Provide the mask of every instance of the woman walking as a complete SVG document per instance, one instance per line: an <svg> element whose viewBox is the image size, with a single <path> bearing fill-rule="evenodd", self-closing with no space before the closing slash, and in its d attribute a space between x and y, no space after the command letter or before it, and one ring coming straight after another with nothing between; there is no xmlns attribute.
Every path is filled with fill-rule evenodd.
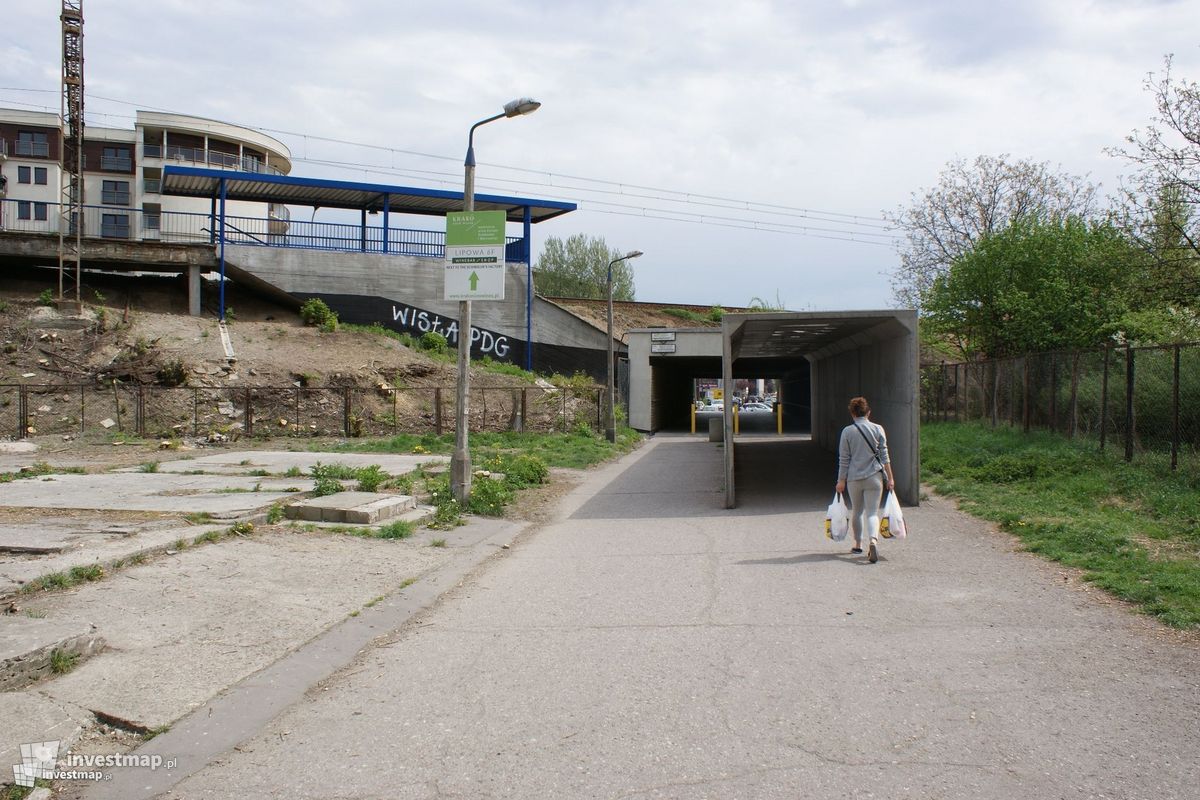
<svg viewBox="0 0 1200 800"><path fill-rule="evenodd" d="M839 443L839 468L836 492L848 492L851 508L851 521L854 543L851 553L861 554L864 526L869 533L868 562L875 563L878 557L877 549L880 520L879 511L883 489L894 491L895 483L889 458L884 428L869 420L870 408L866 399L860 396L851 399L848 407L853 422L842 430Z"/></svg>

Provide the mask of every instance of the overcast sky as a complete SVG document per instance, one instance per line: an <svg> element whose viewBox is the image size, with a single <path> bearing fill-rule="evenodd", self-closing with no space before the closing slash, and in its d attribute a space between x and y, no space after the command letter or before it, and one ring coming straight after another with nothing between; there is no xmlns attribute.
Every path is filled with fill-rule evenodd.
<svg viewBox="0 0 1200 800"><path fill-rule="evenodd" d="M635 264L637 299L737 306L757 297L798 310L891 308L890 273L898 260L880 215L908 202L911 193L934 184L946 161L986 154L1045 161L1114 190L1125 165L1103 152L1152 118L1153 104L1142 83L1173 52L1177 75L1200 80L1200 0L957 0L747 2L740 0L409 2L402 0L210 0L206 2L85 0L85 53L87 124L130 128L136 108L194 114L267 130L293 149L295 174L460 190L467 129L512 98L528 94L544 104L533 116L495 122L476 133L477 191L576 201L581 210L534 228L535 257L546 236L602 235L612 247L646 251ZM58 111L59 1L6 2L0 33L0 106Z"/></svg>

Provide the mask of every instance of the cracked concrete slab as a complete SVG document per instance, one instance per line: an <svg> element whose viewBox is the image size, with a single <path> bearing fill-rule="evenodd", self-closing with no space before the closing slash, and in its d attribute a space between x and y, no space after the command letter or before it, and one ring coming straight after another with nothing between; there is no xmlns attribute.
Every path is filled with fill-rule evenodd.
<svg viewBox="0 0 1200 800"><path fill-rule="evenodd" d="M123 474L119 473L98 474L66 474L0 484L0 507L148 511L183 513L206 511L215 516L233 516L260 509L290 498L294 493L286 490L309 491L313 481L303 478L275 478L229 475L193 475L150 473Z"/></svg>
<svg viewBox="0 0 1200 800"><path fill-rule="evenodd" d="M0 737L0 765L6 770L9 777L7 782L11 782L11 765L21 764L20 745L49 741L60 741L61 747L60 752L65 752L79 737L87 725L91 724L93 717L84 709L49 698L35 690L29 690L22 692L0 692L0 720L4 720L3 733Z"/></svg>
<svg viewBox="0 0 1200 800"><path fill-rule="evenodd" d="M368 454L330 452L298 452L232 451L192 458L160 462L159 472L175 473L202 470L207 473L243 475L250 471L264 470L275 476L296 468L307 476L315 464L341 464L357 468L375 465L392 475L406 474L413 471L423 464L434 463L448 463L448 456L423 454L415 455L389 454L385 453Z"/></svg>

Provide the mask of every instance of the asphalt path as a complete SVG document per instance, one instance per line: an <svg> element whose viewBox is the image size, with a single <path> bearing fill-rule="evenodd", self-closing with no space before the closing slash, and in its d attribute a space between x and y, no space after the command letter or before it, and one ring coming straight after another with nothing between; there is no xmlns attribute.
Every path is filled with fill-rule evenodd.
<svg viewBox="0 0 1200 800"><path fill-rule="evenodd" d="M721 448L699 437L659 437L637 452L595 473L563 502L560 515L411 623L377 644L247 740L163 795L172 798L1108 798L1196 798L1200 784L1200 688L1195 647L1093 591L1055 566L1016 550L1010 538L933 499L909 511L910 540L885 542L875 565L820 537L820 527L834 478L831 458L805 442L764 437L739 445L739 509L722 509Z"/></svg>

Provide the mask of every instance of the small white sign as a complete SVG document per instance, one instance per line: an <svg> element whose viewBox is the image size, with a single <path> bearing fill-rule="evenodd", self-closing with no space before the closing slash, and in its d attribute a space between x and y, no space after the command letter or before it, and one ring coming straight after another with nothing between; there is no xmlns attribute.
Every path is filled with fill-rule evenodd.
<svg viewBox="0 0 1200 800"><path fill-rule="evenodd" d="M670 332L651 332L651 341L675 341L676 337L676 333L672 331Z"/></svg>
<svg viewBox="0 0 1200 800"><path fill-rule="evenodd" d="M675 343L652 343L651 348L652 353L666 354L675 353L676 351L676 347Z"/></svg>

